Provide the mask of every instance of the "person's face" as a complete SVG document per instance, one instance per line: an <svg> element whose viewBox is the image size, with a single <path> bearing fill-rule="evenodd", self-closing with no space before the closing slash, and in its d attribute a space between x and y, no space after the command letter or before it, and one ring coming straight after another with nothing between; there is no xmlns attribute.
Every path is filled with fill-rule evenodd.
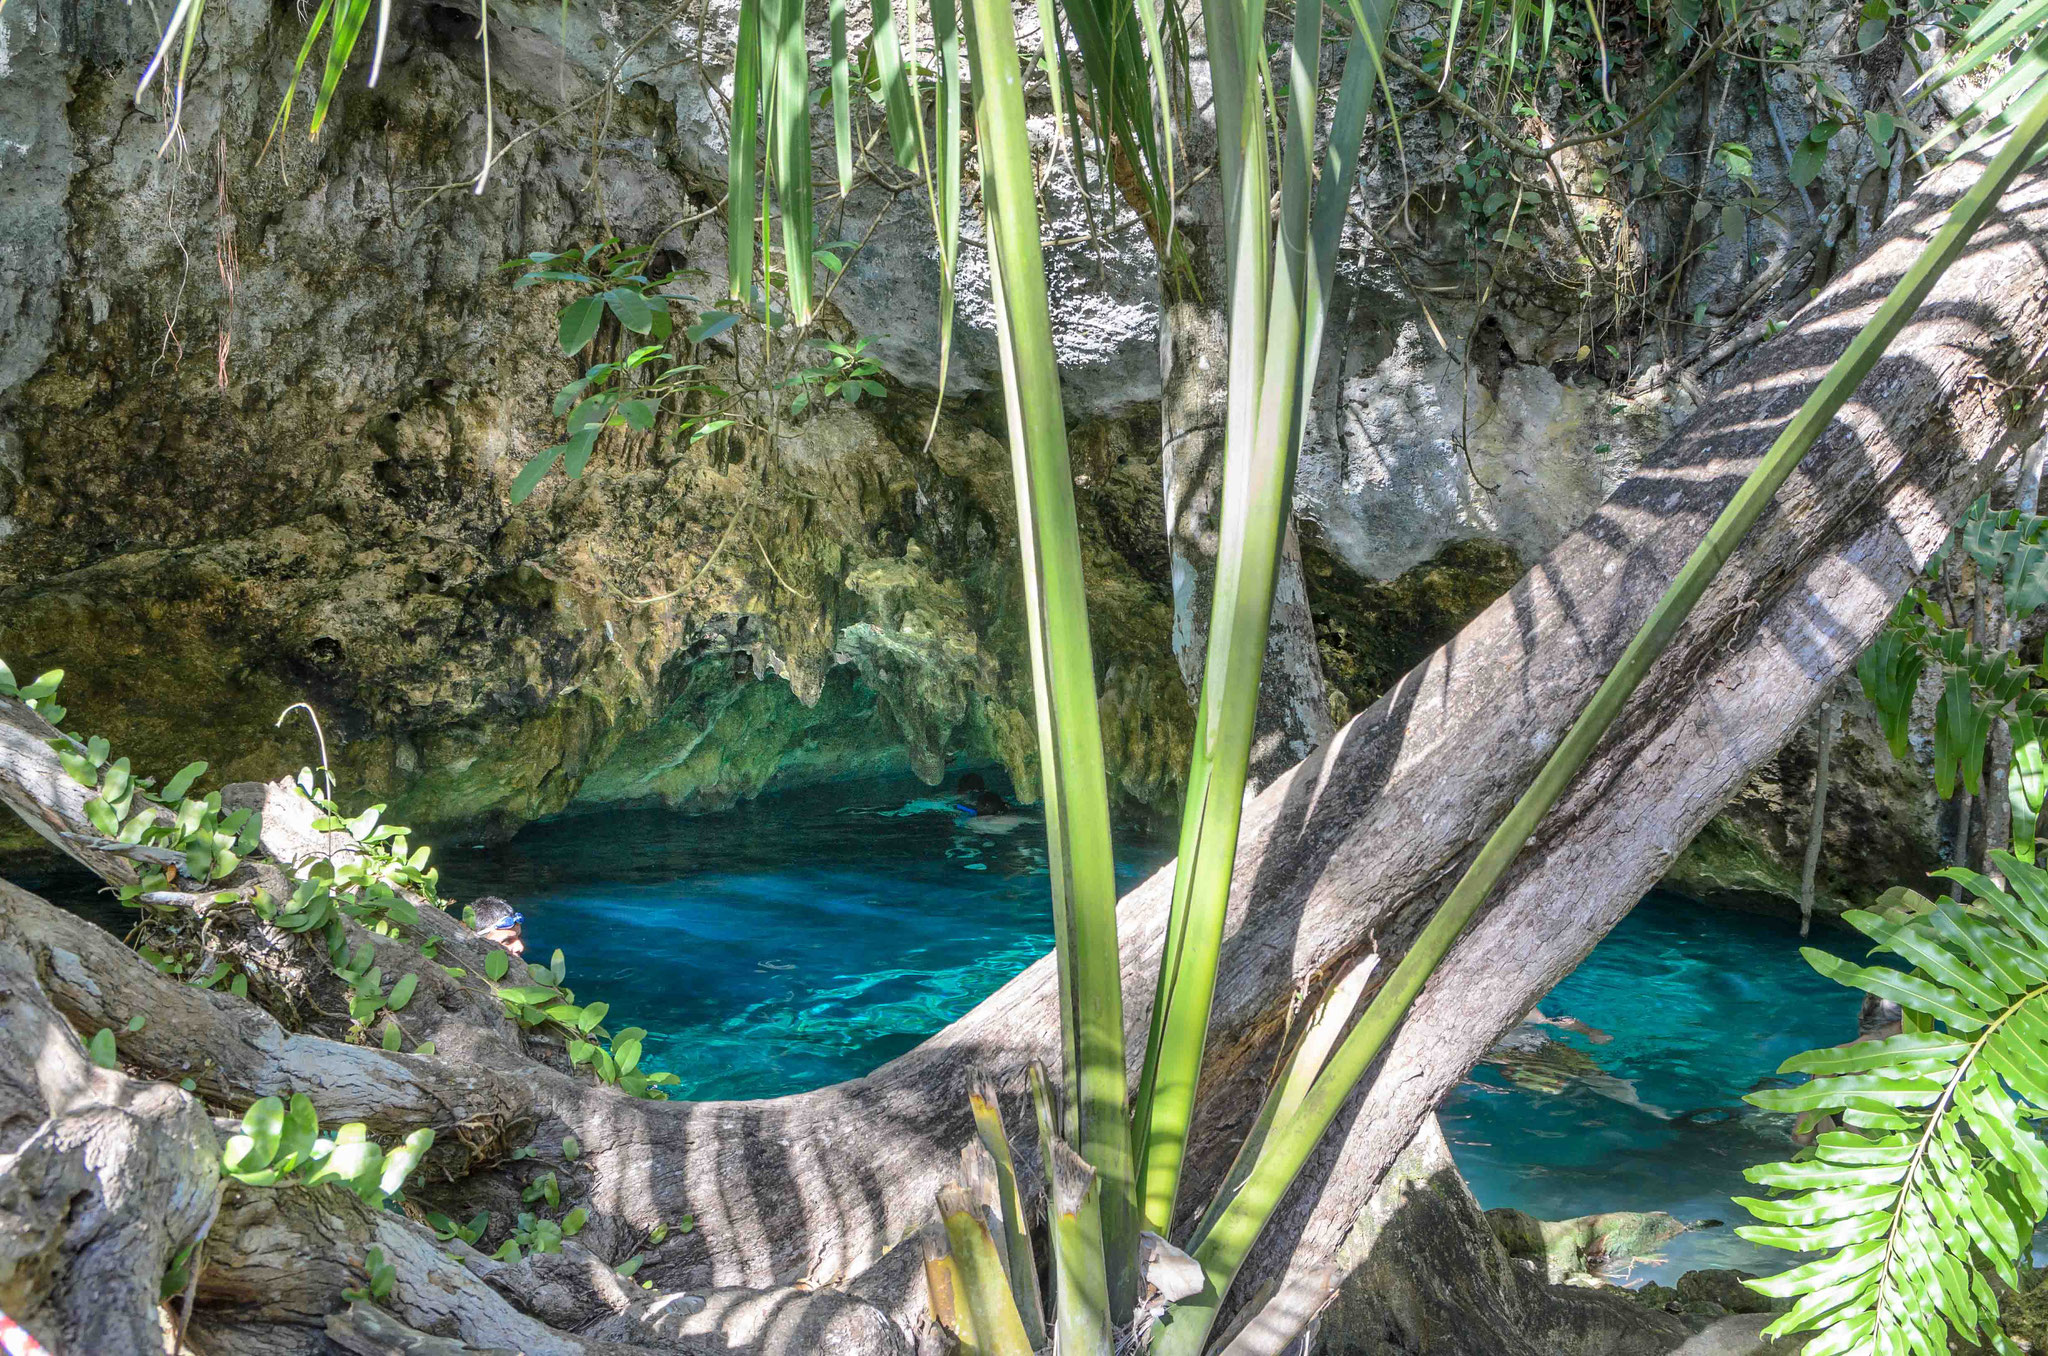
<svg viewBox="0 0 2048 1356"><path fill-rule="evenodd" d="M482 937L502 946L515 956L523 956L524 946L521 926L516 924L509 927L490 928L482 932Z"/></svg>

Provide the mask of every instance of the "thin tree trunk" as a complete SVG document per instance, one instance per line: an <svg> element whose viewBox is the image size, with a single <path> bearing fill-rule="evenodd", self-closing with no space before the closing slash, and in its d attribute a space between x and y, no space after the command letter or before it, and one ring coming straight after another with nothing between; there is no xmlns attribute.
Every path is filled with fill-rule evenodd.
<svg viewBox="0 0 2048 1356"><path fill-rule="evenodd" d="M1817 871L1822 850L1830 775L1830 759L1835 711L1824 696L1817 712L1817 759L1800 886L1800 937L1808 937L1814 904Z"/></svg>

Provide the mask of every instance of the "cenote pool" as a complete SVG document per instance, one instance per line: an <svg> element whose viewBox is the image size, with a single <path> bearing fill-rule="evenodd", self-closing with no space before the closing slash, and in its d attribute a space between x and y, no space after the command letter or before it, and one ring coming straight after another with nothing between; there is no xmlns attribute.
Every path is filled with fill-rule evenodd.
<svg viewBox="0 0 2048 1356"><path fill-rule="evenodd" d="M569 958L568 982L583 1000L601 997L611 1004L613 1027L627 1022L647 1028L644 1061L679 1075L681 1098L760 1098L801 1091L865 1074L965 1012L1052 947L1043 824L1033 812L979 818L955 813L953 798L908 779L844 782L761 797L724 813L686 818L661 810L614 812L532 825L504 846L437 852L444 894L460 900L491 892L509 898L524 914L527 957L542 962L559 946ZM1126 891L1173 854L1170 843L1126 841L1118 864L1119 886Z"/></svg>
<svg viewBox="0 0 2048 1356"><path fill-rule="evenodd" d="M657 810L602 813L531 826L505 845L439 851L443 894L458 900L500 893L525 913L529 957L543 961L560 946L579 997L609 1002L614 1024L646 1027L646 1063L678 1074L685 1098L763 1098L864 1075L951 1021L1051 948L1044 830L1035 813L975 819L954 812L953 799L908 779L835 784L768 796L721 814L687 817ZM1651 894L1543 1004L1545 1014L1575 1018L1612 1035L1607 1043L1544 1027L1556 1045L1482 1065L1442 1108L1442 1125L1479 1201L1556 1219L1609 1210L1664 1210L1686 1221L1723 1220L1722 1226L1686 1233L1618 1279L1665 1279L1700 1266L1777 1270L1792 1260L1734 1237L1744 1166L1790 1155L1789 1120L1748 1110L1740 1099L1793 1053L1854 1036L1857 996L1817 976L1799 957L1795 925L1782 920L1707 910L1671 895ZM1172 855L1168 841L1123 834L1117 875L1126 890ZM23 882L119 929L120 909L55 879ZM1838 933L1815 941L1847 952L1854 939Z"/></svg>
<svg viewBox="0 0 2048 1356"><path fill-rule="evenodd" d="M660 811L612 813L535 825L504 846L441 853L444 892L462 898L495 891L524 911L530 957L564 948L578 993L608 999L618 1017L648 1028L649 1062L677 1073L684 1097L770 1097L864 1074L955 1018L1051 947L1043 825L1031 814L980 821L953 813L950 799L908 781L844 783L765 797L724 814L687 818ZM1747 1164L1788 1155L1788 1120L1747 1110L1740 1098L1793 1053L1854 1036L1857 999L1800 960L1795 926L1782 920L1706 911L1673 896L1651 894L1544 1004L1546 1014L1572 1016L1612 1035L1610 1043L1548 1029L1573 1055L1550 1051L1532 1068L1483 1065L1443 1109L1443 1125L1479 1201L1557 1219L1612 1209L1663 1209L1683 1219L1727 1222L1682 1236L1632 1275L1663 1280L1697 1266L1781 1267L1789 1258L1743 1243L1728 1226L1745 1218L1730 1202ZM1170 842L1124 835L1118 869L1126 890L1172 854Z"/></svg>

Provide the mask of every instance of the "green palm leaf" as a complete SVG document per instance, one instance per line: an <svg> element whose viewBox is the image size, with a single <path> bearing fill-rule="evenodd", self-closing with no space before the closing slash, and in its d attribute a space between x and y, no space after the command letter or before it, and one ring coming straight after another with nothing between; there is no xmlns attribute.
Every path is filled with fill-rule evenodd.
<svg viewBox="0 0 2048 1356"><path fill-rule="evenodd" d="M803 0L765 0L763 35L769 134L768 159L772 189L780 208L784 256L785 288L791 320L800 327L810 321L815 234L814 229L807 52Z"/></svg>
<svg viewBox="0 0 2048 1356"><path fill-rule="evenodd" d="M743 302L748 298L754 270L756 215L759 206L756 173L761 84L762 0L741 0L734 70L734 84L728 141L728 180L726 221L728 236L728 295Z"/></svg>
<svg viewBox="0 0 2048 1356"><path fill-rule="evenodd" d="M2018 920L2031 908L1983 877L1958 873L1983 886L1968 911L1946 897L1930 910L1895 918L1853 910L1844 919L1913 967L1911 973L1848 964L1809 949L1807 958L1831 977L1903 1003L1903 1034L1797 1056L1780 1069L1816 1075L1804 1086L1753 1093L1748 1100L1771 1111L1839 1113L1847 1125L1883 1118L1897 1127L1876 1134L1841 1128L1820 1136L1812 1160L1752 1168L1748 1179L1788 1194L1738 1200L1759 1222L1737 1230L1748 1241L1799 1251L1833 1250L1834 1255L1753 1284L1765 1294L1798 1301L1766 1330L1775 1336L1811 1331L1810 1353L1946 1352L1951 1338L2013 1351L1997 1327L1998 1301L1986 1273L2015 1284L2036 1223L2048 1212L2048 1152L2032 1125L2048 1110L2048 991L2048 947ZM2001 852L1993 857L2001 870L2030 870Z"/></svg>
<svg viewBox="0 0 2048 1356"><path fill-rule="evenodd" d="M1129 1129L1121 983L1107 790L1071 462L1062 405L1024 100L1022 62L1008 0L971 0L966 10L983 204L1015 489L1042 775L1061 1000L1068 1132L1097 1185L1078 1200L1082 1234L1099 1238L1111 1313L1128 1314L1136 1300L1138 1221Z"/></svg>

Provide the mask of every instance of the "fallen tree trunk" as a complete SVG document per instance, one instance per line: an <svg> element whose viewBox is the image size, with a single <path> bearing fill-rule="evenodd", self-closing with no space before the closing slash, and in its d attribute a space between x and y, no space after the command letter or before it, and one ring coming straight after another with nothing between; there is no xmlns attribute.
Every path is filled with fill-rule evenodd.
<svg viewBox="0 0 2048 1356"><path fill-rule="evenodd" d="M1332 1137L1275 1224L1248 1280L1333 1254L1374 1184L1421 1120L1487 1047L1583 957L1747 776L1782 744L1883 623L1896 597L2033 419L2023 394L2048 340L2048 178L2036 174L2009 195L2006 213L1949 274L1747 541L1473 930L1424 993L1345 1136ZM1197 1202L1228 1161L1296 995L1365 950L1397 957L1579 710L1712 518L1976 174L1968 164L1935 176L1894 218L1886 239L1766 347L1586 523L1494 606L1248 810L1186 1197ZM921 1224L969 1126L958 1110L967 1069L992 1064L1014 1097L1018 1067L1057 1051L1055 975L1044 960L919 1049L861 1081L773 1102L648 1109L639 1173L619 1176L611 1207L630 1216L674 1199L699 1206L704 1238L688 1266L733 1281L803 1274L828 1283L858 1274ZM1133 1049L1140 1047L1171 874L1164 870L1123 902L1123 952ZM884 1289L907 1267L862 1291L891 1303Z"/></svg>
<svg viewBox="0 0 2048 1356"><path fill-rule="evenodd" d="M2007 214L1954 269L1738 554L1481 919L1439 971L1339 1134L1324 1145L1250 1265L1245 1290L1357 1264L1345 1250L1374 1187L1426 1114L1484 1050L1599 939L1703 823L1786 738L1859 651L2029 417L2026 388L2048 339L2048 177L2037 176L2011 194ZM1225 1167L1298 995L1366 951L1396 957L1577 712L1704 528L1974 172L1969 165L1930 179L1871 258L1844 275L1530 576L1314 757L1270 787L1247 812L1186 1198L1194 1204ZM432 1120L481 1095L465 1075L498 1080L494 1115L531 1119L539 1146L575 1134L593 1222L579 1242L613 1265L656 1225L695 1215L696 1228L650 1251L641 1274L666 1290L848 1286L913 1327L923 1305L915 1237L972 1130L962 1095L971 1067L996 1069L1015 1125L1024 1125L1021 1068L1058 1051L1056 981L1046 959L920 1048L860 1081L763 1103L640 1102L529 1059L498 1014L460 1063L401 1055L404 1094ZM339 1060L388 1073L367 1050L288 1040L218 994L192 1020L256 1032L257 1054L218 1064L213 1094L231 1105ZM128 863L80 843L76 804L44 743L0 738L0 795L88 865L117 880ZM1120 921L1132 1036L1142 1034L1171 877L1164 871L1126 899ZM80 942L81 986L47 950L36 969L81 1024L119 1010L93 1004L94 967L140 980ZM481 1167L447 1188L449 1203L515 1200L524 1166ZM496 1010L488 984L464 965L445 980L450 1015ZM727 1341L773 1352L817 1349L769 1324ZM179 1055L165 1045L124 1039L122 1053L171 1078ZM795 1311L804 1289L735 1298L731 1313ZM668 1313L602 1320L682 1340ZM427 925L456 949L475 947L445 915ZM34 732L17 704L0 703L1 725ZM440 970L394 947L391 966Z"/></svg>
<svg viewBox="0 0 2048 1356"><path fill-rule="evenodd" d="M363 1121L373 1133L395 1139L422 1125L436 1130L437 1146L465 1145L468 1163L494 1160L529 1139L534 1117L525 1088L461 1061L405 1055L284 1030L270 1013L250 1002L167 978L106 932L0 879L0 940L28 957L41 988L76 1031L112 1030L123 1060L164 1080L194 1079L197 1092L211 1105L239 1111L260 1098L306 1092L329 1121ZM145 1017L141 1030L128 1030L131 1017Z"/></svg>

